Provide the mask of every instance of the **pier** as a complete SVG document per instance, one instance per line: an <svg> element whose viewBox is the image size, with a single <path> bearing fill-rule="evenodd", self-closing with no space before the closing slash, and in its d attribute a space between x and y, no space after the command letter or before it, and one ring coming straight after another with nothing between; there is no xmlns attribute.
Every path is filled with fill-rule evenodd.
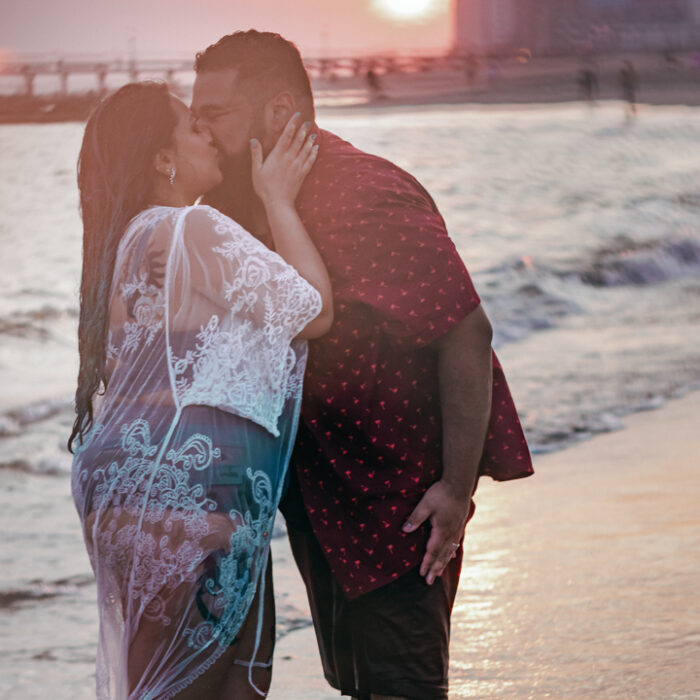
<svg viewBox="0 0 700 700"><path fill-rule="evenodd" d="M94 76L96 92L101 96L107 92L107 80L109 76L120 75L125 76L125 82L137 81L143 76L163 78L169 85L175 82L177 74L192 73L194 60L190 59L149 59L69 60L65 59L51 60L32 60L12 59L0 64L0 76L20 77L24 82L24 97L33 97L36 78L40 76L55 76L57 80L57 95L62 98L70 94L70 76ZM379 73L388 74L407 72L426 72L448 68L457 68L464 65L464 57L457 55L428 55L424 56L382 56L315 58L303 59L311 78L332 79L336 77L361 76L372 70Z"/></svg>
<svg viewBox="0 0 700 700"><path fill-rule="evenodd" d="M116 59L100 61L80 60L59 60L29 61L10 61L0 65L0 76L10 76L21 77L24 82L24 96L29 97L34 96L34 84L37 76L56 76L58 83L57 95L64 98L70 93L69 84L70 77L76 75L91 75L95 77L96 90L101 96L107 92L107 76L119 74L125 76L127 82L139 80L140 76L145 74L161 76L170 84L178 72L192 72L192 60L149 60L141 61Z"/></svg>

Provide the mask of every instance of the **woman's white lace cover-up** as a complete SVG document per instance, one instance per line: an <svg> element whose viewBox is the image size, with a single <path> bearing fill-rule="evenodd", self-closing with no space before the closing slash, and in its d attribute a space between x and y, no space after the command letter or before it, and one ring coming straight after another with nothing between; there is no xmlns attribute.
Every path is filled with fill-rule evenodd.
<svg viewBox="0 0 700 700"><path fill-rule="evenodd" d="M321 296L288 264L227 217L207 206L182 209L158 207L145 210L132 220L119 247L112 289L107 357L107 389L96 410L95 422L73 459L72 488L98 587L100 614L97 677L98 698L141 700L172 697L207 669L233 640L247 614L266 565L269 541L296 430L307 344L293 338L321 311Z"/></svg>

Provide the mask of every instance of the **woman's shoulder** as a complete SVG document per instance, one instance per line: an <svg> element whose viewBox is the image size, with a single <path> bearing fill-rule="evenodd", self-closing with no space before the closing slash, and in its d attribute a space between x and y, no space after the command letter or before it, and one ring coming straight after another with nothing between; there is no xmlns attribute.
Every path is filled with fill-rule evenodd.
<svg viewBox="0 0 700 700"><path fill-rule="evenodd" d="M184 218L183 237L190 240L195 239L200 242L218 240L221 245L227 245L235 244L236 247L249 252L258 251L272 252L259 239L231 218L212 206L201 204L189 207Z"/></svg>
<svg viewBox="0 0 700 700"><path fill-rule="evenodd" d="M150 206L142 210L131 219L128 228L137 228L142 229L151 227L155 224L166 221L176 225L181 221L186 225L194 223L218 227L225 229L244 230L238 223L212 206L204 204L175 207L173 206L157 205Z"/></svg>
<svg viewBox="0 0 700 700"><path fill-rule="evenodd" d="M215 208L205 204L197 204L192 206L182 207L154 206L143 210L132 219L120 244L120 248L123 253L128 249L154 246L170 248L173 244L177 250L182 246L188 254L205 255L225 252L229 258L234 251L244 255L256 252L260 254L270 253L269 249L254 236L232 219Z"/></svg>
<svg viewBox="0 0 700 700"><path fill-rule="evenodd" d="M127 255L133 257L133 252L147 248L155 244L163 245L171 236L173 228L173 222L177 211L174 207L152 206L143 209L131 218L119 243L118 258Z"/></svg>
<svg viewBox="0 0 700 700"><path fill-rule="evenodd" d="M232 219L215 208L209 205L201 204L196 204L182 210L182 219L186 230L195 230L202 229L216 233L220 235L248 233Z"/></svg>
<svg viewBox="0 0 700 700"><path fill-rule="evenodd" d="M239 233L240 227L231 219L212 207L200 204L181 207L159 205L147 207L134 216L130 221L120 244L122 249L130 247L137 241L164 244L175 243L177 246L178 239L192 242L215 239Z"/></svg>
<svg viewBox="0 0 700 700"><path fill-rule="evenodd" d="M146 207L136 214L130 221L127 230L137 228L141 230L152 227L157 224L166 220L172 220L182 208L158 205L155 205Z"/></svg>
<svg viewBox="0 0 700 700"><path fill-rule="evenodd" d="M154 205L146 207L136 214L130 221L127 228L127 232L134 230L142 231L147 230L153 230L158 224L165 224L174 229L181 222L185 224L196 222L202 224L210 223L215 224L227 224L224 220L229 218L209 206L196 204L188 206L178 206Z"/></svg>

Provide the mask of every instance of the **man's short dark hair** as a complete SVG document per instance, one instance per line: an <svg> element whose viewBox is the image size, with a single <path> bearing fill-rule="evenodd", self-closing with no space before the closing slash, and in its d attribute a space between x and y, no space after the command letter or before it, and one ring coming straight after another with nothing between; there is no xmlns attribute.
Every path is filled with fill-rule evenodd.
<svg viewBox="0 0 700 700"><path fill-rule="evenodd" d="M307 116L314 116L313 97L310 81L298 49L295 45L278 34L269 32L262 32L252 30L238 31L225 36L202 52L196 54L194 69L197 73L230 69L236 69L240 86L258 91L264 88L266 92L289 90L298 101L300 110Z"/></svg>

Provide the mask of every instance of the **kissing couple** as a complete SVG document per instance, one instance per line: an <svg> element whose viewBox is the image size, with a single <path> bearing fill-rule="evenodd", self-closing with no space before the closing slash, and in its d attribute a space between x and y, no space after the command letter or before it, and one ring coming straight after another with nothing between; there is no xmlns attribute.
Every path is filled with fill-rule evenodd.
<svg viewBox="0 0 700 700"><path fill-rule="evenodd" d="M533 473L530 455L501 366L491 348L491 327L476 291L433 200L416 179L387 160L363 152L317 125L309 77L295 45L276 34L249 30L230 34L197 55L191 109L157 83L130 83L102 101L87 123L78 164L83 240L76 417L69 445L73 452L72 490L97 584L100 626L97 660L97 697L115 700L259 698L269 692L275 636L270 542L277 510L281 508L295 559L306 585L325 677L340 693L362 700L388 698L430 700L447 698L450 618L462 564L464 534L479 476L509 481Z"/></svg>

